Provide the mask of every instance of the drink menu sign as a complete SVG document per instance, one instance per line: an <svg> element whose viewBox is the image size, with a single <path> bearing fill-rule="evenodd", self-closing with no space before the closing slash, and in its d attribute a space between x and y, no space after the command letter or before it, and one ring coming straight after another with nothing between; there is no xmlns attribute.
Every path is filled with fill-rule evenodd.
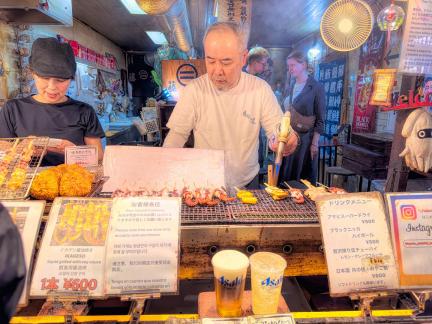
<svg viewBox="0 0 432 324"><path fill-rule="evenodd" d="M399 270L400 284L400 288L419 288L432 287L432 202L432 193L391 193L386 195L390 217L393 240Z"/></svg>
<svg viewBox="0 0 432 324"><path fill-rule="evenodd" d="M329 276L330 292L332 296L343 295L365 291L378 291L398 288L398 281L397 270L386 220L386 216L382 199L379 193L373 192L371 193L361 193L338 195L327 195L319 197L317 201L317 209L319 214Z"/></svg>

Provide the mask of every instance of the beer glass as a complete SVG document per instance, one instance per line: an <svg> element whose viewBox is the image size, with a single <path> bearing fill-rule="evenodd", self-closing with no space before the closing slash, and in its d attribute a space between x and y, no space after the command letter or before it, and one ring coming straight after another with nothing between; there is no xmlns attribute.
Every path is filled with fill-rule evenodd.
<svg viewBox="0 0 432 324"><path fill-rule="evenodd" d="M249 261L246 255L234 250L222 250L214 255L212 259L212 263L214 271L214 277L216 296L216 303L218 314L223 317L238 317L242 315L242 311L241 306L247 271L249 265Z"/></svg>
<svg viewBox="0 0 432 324"><path fill-rule="evenodd" d="M283 275L287 264L284 258L276 254L268 252L258 252L249 257L251 268L251 277L252 299L252 307L253 313L257 315L274 314L277 312L283 279Z"/></svg>

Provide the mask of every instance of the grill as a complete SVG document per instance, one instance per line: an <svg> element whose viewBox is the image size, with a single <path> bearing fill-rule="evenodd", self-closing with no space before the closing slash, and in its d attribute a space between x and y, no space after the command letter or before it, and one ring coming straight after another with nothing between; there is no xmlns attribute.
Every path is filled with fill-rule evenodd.
<svg viewBox="0 0 432 324"><path fill-rule="evenodd" d="M39 167L47 146L49 139L48 137L38 137L36 138L20 138L0 139L0 199L8 200L11 199L24 199L28 195L32 181ZM14 180L14 171L20 169L16 167L22 162L25 166L25 177L21 183L15 187L10 185ZM32 143L32 152L30 160L23 163L22 159Z"/></svg>
<svg viewBox="0 0 432 324"><path fill-rule="evenodd" d="M254 195L258 198L258 203L255 205L249 205L238 202L228 206L229 212L235 223L314 223L318 222L317 212L314 202L305 197L305 204L296 204L290 198L278 201L274 201L264 190L253 190Z"/></svg>
<svg viewBox="0 0 432 324"><path fill-rule="evenodd" d="M222 203L215 206L201 206L189 207L183 203L181 211L181 224L221 224L266 223L295 224L314 223L318 222L316 207L314 202L305 197L305 204L295 204L290 198L279 201L275 201L263 190L251 190L258 199L258 203L254 205L243 204L238 201L231 202L226 204ZM110 193L103 192L96 196L108 198L112 196Z"/></svg>

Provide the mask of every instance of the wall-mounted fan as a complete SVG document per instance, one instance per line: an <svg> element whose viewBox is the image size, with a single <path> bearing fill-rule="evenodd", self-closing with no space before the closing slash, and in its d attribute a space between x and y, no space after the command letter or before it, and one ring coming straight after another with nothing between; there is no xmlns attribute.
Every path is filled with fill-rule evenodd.
<svg viewBox="0 0 432 324"><path fill-rule="evenodd" d="M328 46L337 51L351 51L361 46L368 38L372 30L374 21L372 9L370 7L367 3L361 0L337 0L329 6L322 17L320 29L322 38Z"/></svg>

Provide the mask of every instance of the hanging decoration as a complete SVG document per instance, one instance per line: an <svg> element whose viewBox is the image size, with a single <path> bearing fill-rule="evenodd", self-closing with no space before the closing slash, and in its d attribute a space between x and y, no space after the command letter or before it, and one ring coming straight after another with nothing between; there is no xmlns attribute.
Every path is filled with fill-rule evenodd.
<svg viewBox="0 0 432 324"><path fill-rule="evenodd" d="M399 6L394 4L394 0L392 0L391 4L380 11L377 17L377 24L381 31L386 31L387 33L384 55L386 57L390 49L389 49L391 42L391 32L399 29L403 23L405 18L405 13L403 9Z"/></svg>

